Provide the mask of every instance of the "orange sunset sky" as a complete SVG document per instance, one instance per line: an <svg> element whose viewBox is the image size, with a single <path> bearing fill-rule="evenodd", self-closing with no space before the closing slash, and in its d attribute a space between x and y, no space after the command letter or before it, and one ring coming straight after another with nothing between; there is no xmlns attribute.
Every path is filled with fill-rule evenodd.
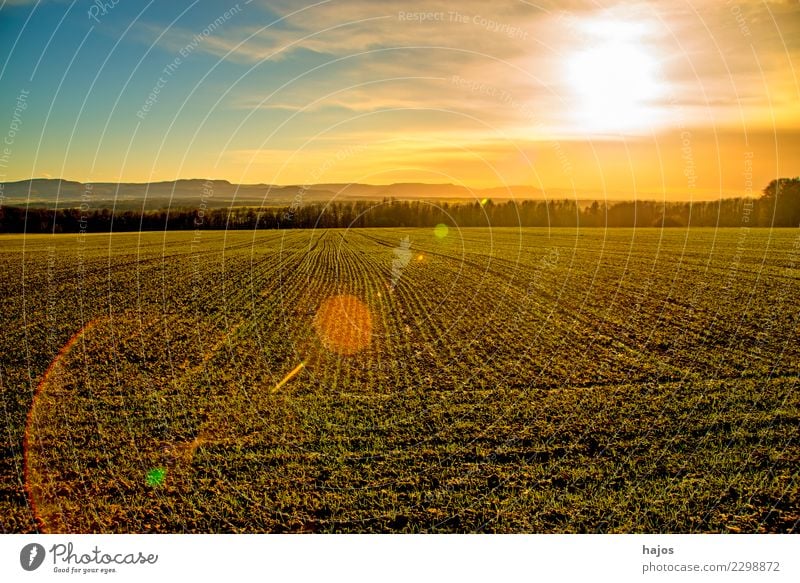
<svg viewBox="0 0 800 583"><path fill-rule="evenodd" d="M0 14L0 42L5 60L0 75L0 110L6 142L0 182L50 176L89 182L110 181L141 182L206 177L241 183L301 184L343 182L431 182L483 187L524 184L547 190L574 191L578 197L602 195L697 200L759 192L773 177L800 175L800 90L796 68L800 46L800 3L787 1L501 2L322 1L170 2L148 7L123 1L101 15L63 1L5 3Z"/></svg>

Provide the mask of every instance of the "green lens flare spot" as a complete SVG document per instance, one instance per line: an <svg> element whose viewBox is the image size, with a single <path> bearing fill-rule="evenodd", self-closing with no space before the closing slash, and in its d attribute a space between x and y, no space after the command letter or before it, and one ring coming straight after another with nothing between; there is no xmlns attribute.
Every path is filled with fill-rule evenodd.
<svg viewBox="0 0 800 583"><path fill-rule="evenodd" d="M156 487L161 486L164 482L166 475L166 468L154 468L149 470L146 474L145 479L147 486L152 487Z"/></svg>
<svg viewBox="0 0 800 583"><path fill-rule="evenodd" d="M441 223L435 226L434 230L434 234L437 238L442 239L448 236L449 230L448 225Z"/></svg>

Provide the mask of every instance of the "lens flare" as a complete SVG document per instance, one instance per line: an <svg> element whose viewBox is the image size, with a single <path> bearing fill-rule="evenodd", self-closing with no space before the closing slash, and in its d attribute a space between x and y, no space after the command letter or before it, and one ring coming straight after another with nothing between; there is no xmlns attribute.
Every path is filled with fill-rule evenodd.
<svg viewBox="0 0 800 583"><path fill-rule="evenodd" d="M372 333L372 316L367 306L359 299L352 295L340 295L328 299L323 302L316 314L313 322L315 330L325 346L330 350L343 355L352 355L366 348L370 344Z"/></svg>
<svg viewBox="0 0 800 583"><path fill-rule="evenodd" d="M440 223L435 226L434 231L434 235L439 239L443 239L447 236L449 232L449 228L446 224Z"/></svg>
<svg viewBox="0 0 800 583"><path fill-rule="evenodd" d="M166 476L166 468L151 468L146 474L145 479L147 486L152 487L157 487L163 484Z"/></svg>
<svg viewBox="0 0 800 583"><path fill-rule="evenodd" d="M279 382L276 385L273 389L273 393L277 391L284 385L288 382L302 370L305 366L305 362L302 362L293 369Z"/></svg>

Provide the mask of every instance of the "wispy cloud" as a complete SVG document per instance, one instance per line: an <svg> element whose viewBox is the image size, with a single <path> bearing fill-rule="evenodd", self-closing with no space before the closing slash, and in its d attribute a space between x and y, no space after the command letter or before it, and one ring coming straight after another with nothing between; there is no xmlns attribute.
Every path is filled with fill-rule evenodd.
<svg viewBox="0 0 800 583"><path fill-rule="evenodd" d="M785 52L800 32L797 6L789 2L724 4L702 1L688 7L665 1L598 5L591 2L529 4L524 2L494 3L489 10L485 2L473 0L462 2L388 0L380 3L345 0L299 4L288 0L262 1L263 25L231 21L204 40L197 50L249 67L310 54L318 57L297 70L297 79L265 100L266 91L255 97L246 83L228 99L234 108L275 109L307 115L332 108L351 113L406 107L450 109L485 118L490 125L524 123L534 109L541 124L567 134L573 95L564 74L565 62L574 52L599 41L593 31L605 28L606 35L632 35L630 43L649 48L657 60L661 96L649 104L654 124L668 121L676 103L686 106L680 114L694 116L688 123L705 123L697 109L722 102L758 110L789 107L793 79L785 80ZM190 42L197 31L176 27L160 41L174 51ZM759 28L782 16L783 39L765 34ZM472 84L458 87L430 79L444 79L463 78ZM773 93L766 97L761 76L768 76ZM781 75L783 88L778 91L770 82ZM757 60L747 47L759 48Z"/></svg>

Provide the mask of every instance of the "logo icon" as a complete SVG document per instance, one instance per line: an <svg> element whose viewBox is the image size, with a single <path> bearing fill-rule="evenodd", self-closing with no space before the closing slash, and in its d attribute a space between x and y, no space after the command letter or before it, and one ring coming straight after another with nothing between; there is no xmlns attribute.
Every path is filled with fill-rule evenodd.
<svg viewBox="0 0 800 583"><path fill-rule="evenodd" d="M37 543L30 543L23 547L20 553L20 563L23 569L27 571L33 571L40 567L45 558L45 550L43 546Z"/></svg>

